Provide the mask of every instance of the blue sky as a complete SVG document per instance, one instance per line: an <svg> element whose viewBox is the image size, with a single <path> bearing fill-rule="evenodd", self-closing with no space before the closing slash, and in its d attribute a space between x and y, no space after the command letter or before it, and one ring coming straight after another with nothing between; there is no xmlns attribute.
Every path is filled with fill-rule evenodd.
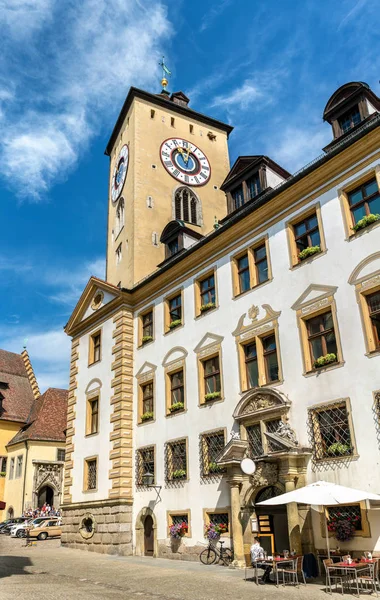
<svg viewBox="0 0 380 600"><path fill-rule="evenodd" d="M108 167L108 159L102 154L130 84L158 93L160 74L158 63L163 53L172 72L170 91L182 90L191 97L191 107L236 126L230 138L231 163L240 154L267 154L292 173L315 157L331 138L330 127L322 122L323 107L333 91L348 80L365 80L380 96L378 63L380 14L376 0L265 0L202 0L168 2L129 0L0 0L0 220L2 227L0 246L1 303L0 320L0 347L20 353L25 339L41 388L67 386L70 344L62 329L91 273L104 278Z"/></svg>

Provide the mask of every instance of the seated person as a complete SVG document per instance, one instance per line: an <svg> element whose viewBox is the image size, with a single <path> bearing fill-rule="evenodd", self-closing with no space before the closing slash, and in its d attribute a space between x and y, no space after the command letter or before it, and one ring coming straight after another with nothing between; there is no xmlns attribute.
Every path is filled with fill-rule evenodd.
<svg viewBox="0 0 380 600"><path fill-rule="evenodd" d="M257 566L259 568L264 569L264 573L260 581L261 584L264 584L270 580L269 574L272 570L272 566L265 563L259 562L265 558L264 553L264 549L260 545L258 537L254 537L254 542L251 547L250 551L251 555L251 561L253 566Z"/></svg>

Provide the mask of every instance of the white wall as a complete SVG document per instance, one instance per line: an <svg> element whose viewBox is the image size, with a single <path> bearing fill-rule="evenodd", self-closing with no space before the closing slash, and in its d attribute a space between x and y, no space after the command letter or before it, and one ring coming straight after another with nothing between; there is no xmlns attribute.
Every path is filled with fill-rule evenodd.
<svg viewBox="0 0 380 600"><path fill-rule="evenodd" d="M309 482L323 479L380 493L379 451L372 411L373 391L380 388L380 357L367 358L358 307L353 287L348 284L348 278L360 261L380 248L379 229L374 229L348 243L345 238L342 214L336 187L309 203L320 202L327 252L314 260L290 271L285 220L268 228L273 281L237 299L232 298L231 266L229 254L216 261L219 308L195 320L193 278L184 283L184 326L164 336L163 310L162 297L155 301L155 342L135 351L135 374L146 360L156 365L156 421L135 427L134 448L156 444L156 482L164 486L161 493L162 501L155 508L158 524L158 539L166 538L166 511L191 508L193 538L185 543L193 544L203 539L202 507L228 506L230 502L228 484L222 481L218 484L201 484L199 465L199 433L219 427L226 427L229 433L233 424L232 413L240 398L238 375L238 364L235 339L232 333L241 315L253 305L269 304L275 311L282 311L279 320L279 332L284 383L276 388L288 396L291 402L290 423L302 445L309 446L306 424L308 406L344 397L351 398L354 428L359 458L341 468L313 472L310 462L308 473ZM290 308L311 283L338 286L336 294L337 314L345 364L341 367L310 377L303 376L301 351L295 311ZM224 337L222 351L224 390L225 402L201 408L198 405L198 376L194 349L207 331ZM187 413L170 418L165 417L164 369L161 364L166 353L175 346L186 347ZM179 489L166 489L164 482L164 445L167 440L189 436L189 482ZM155 498L155 491L135 491L134 517ZM371 465L370 477L367 465ZM135 387L137 399L137 381Z"/></svg>
<svg viewBox="0 0 380 600"><path fill-rule="evenodd" d="M72 502L81 502L108 498L108 492L112 485L107 477L112 464L109 458L111 448L110 435L112 428L110 420L113 409L110 403L110 399L113 393L111 387L112 373L111 368L112 360L112 348L114 344L112 336L115 327L112 315L102 326L102 360L88 367L89 341L91 334L99 329L99 324L81 338L78 350L79 355L77 380L75 434L73 438L74 448L74 458L72 496ZM86 437L85 433L86 415L86 388L93 379L99 379L102 384L100 391L99 412L99 433ZM83 476L84 458L98 455L98 482L97 491L91 492L83 492Z"/></svg>

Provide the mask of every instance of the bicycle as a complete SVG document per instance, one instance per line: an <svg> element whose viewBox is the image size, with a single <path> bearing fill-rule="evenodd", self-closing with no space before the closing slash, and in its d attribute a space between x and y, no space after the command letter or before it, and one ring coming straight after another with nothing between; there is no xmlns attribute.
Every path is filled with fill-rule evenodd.
<svg viewBox="0 0 380 600"><path fill-rule="evenodd" d="M211 565L215 563L218 558L219 564L221 561L224 566L228 566L233 560L233 553L231 549L223 547L224 541L219 541L220 547L220 551L212 544L210 540L207 548L200 553L200 560L203 564L207 565Z"/></svg>

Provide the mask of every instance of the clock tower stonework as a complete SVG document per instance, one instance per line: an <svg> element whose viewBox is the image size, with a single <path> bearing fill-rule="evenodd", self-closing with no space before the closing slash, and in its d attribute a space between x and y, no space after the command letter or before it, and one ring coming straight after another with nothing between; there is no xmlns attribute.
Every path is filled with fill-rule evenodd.
<svg viewBox="0 0 380 600"><path fill-rule="evenodd" d="M131 88L118 119L105 152L110 158L110 175L107 244L107 259L106 278L108 282L123 288L131 288L154 271L165 259L165 245L160 242L161 234L167 224L177 218L185 221L187 227L194 230L199 238L212 230L215 220L223 218L226 213L226 198L220 187L230 169L227 140L232 127L188 108L188 98L181 92L169 96L165 94L154 95L135 88ZM197 203L196 219L186 214L176 213L175 202L176 193L186 186Z"/></svg>

